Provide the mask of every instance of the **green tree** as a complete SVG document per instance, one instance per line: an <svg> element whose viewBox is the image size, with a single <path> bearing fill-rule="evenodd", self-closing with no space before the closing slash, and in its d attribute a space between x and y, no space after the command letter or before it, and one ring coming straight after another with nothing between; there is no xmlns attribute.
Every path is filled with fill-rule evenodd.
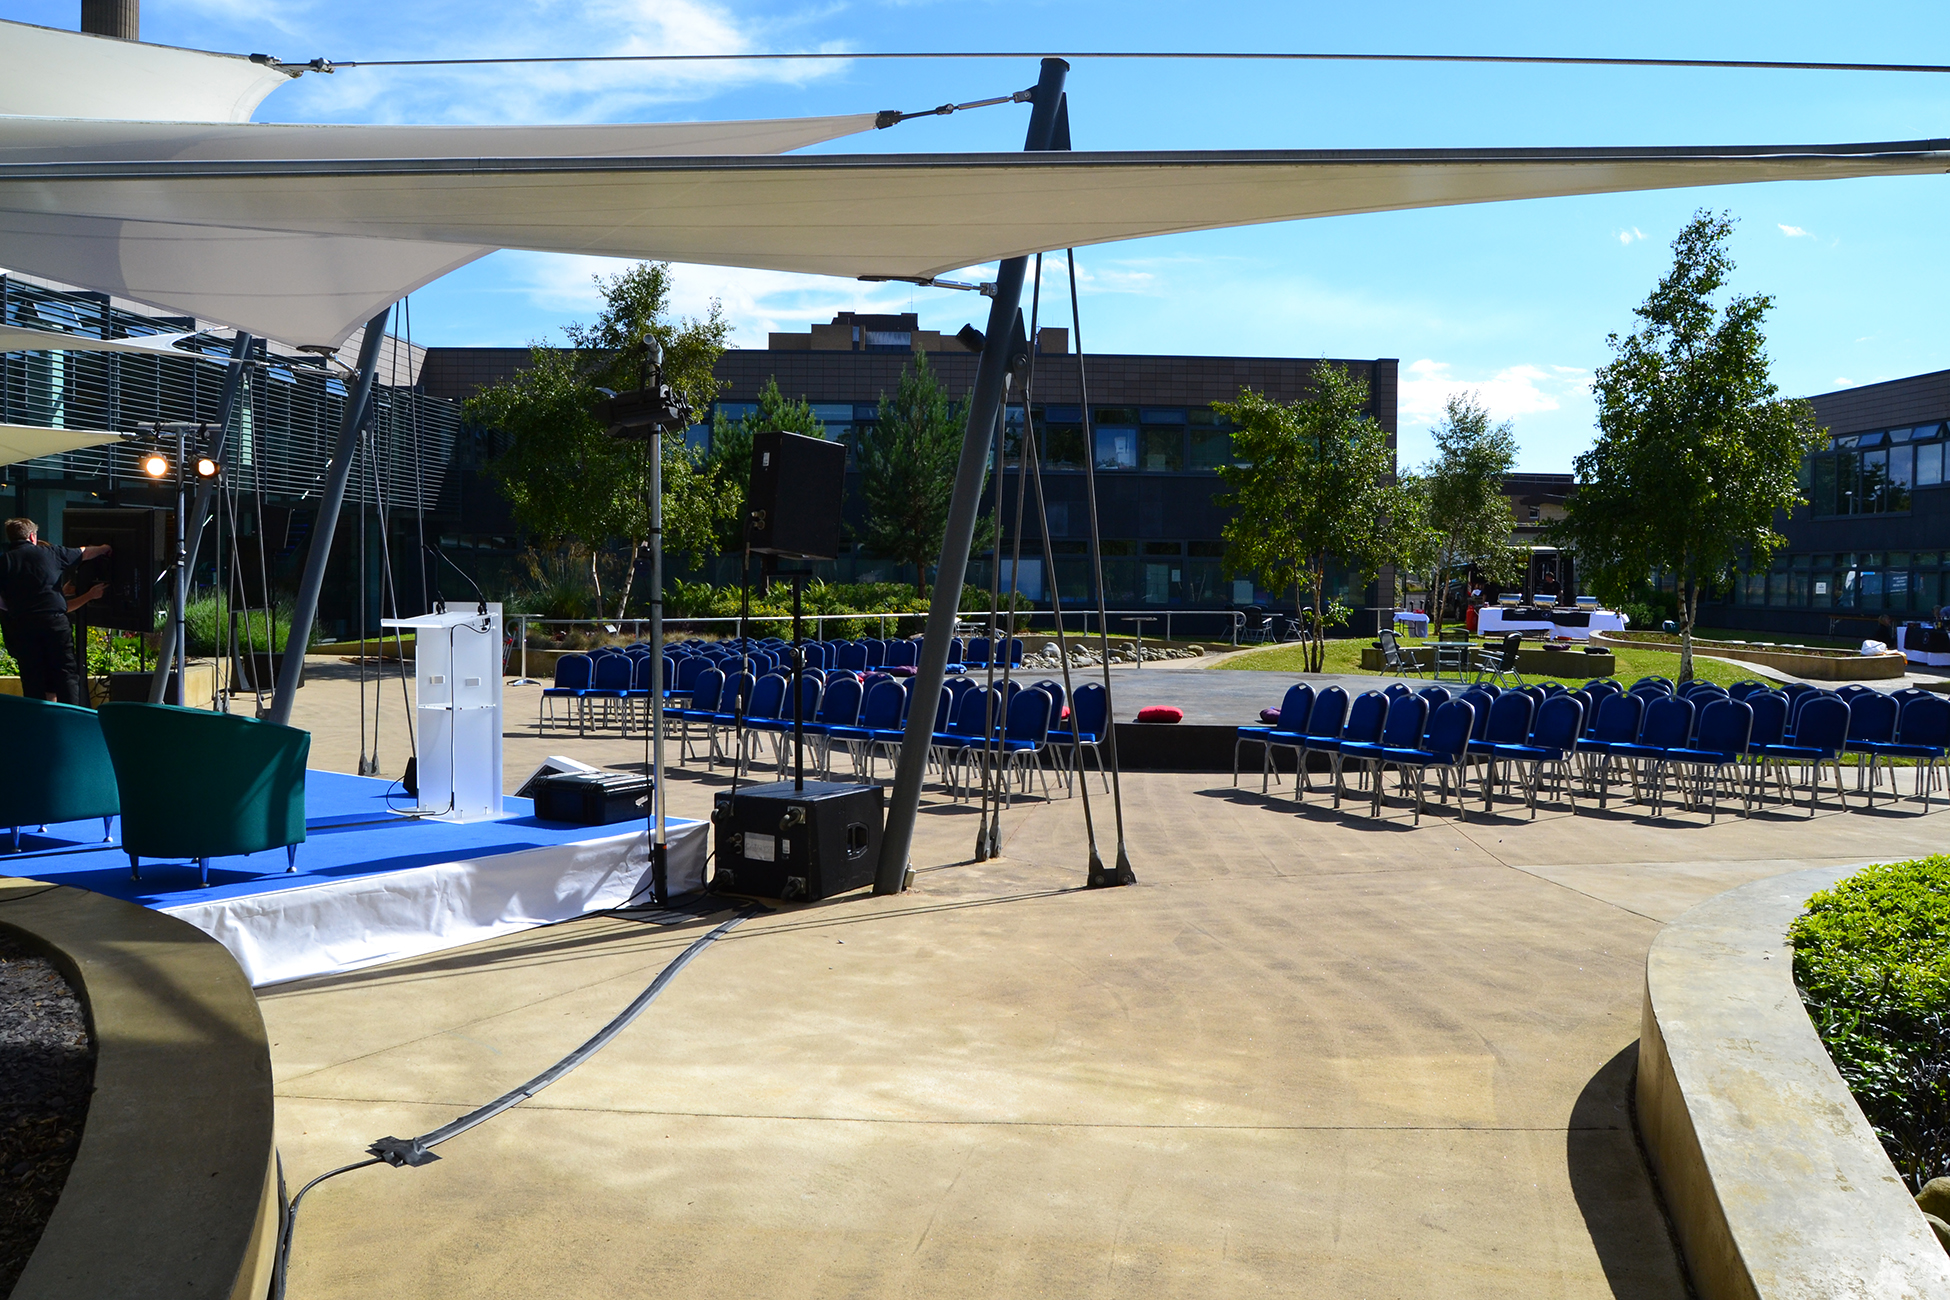
<svg viewBox="0 0 1950 1300"><path fill-rule="evenodd" d="M1394 482L1394 457L1385 433L1367 412L1367 382L1340 365L1323 362L1314 370L1310 396L1284 405L1248 389L1234 402L1212 405L1236 425L1232 446L1238 464L1218 469L1231 491L1214 498L1235 512L1222 531L1226 546L1225 564L1233 573L1251 573L1268 589L1294 588L1297 607L1310 598L1312 612L1305 653L1306 672L1321 672L1326 629L1347 621L1348 608L1325 593L1329 561L1336 561L1363 583L1402 550L1387 521L1404 511L1401 488Z"/></svg>
<svg viewBox="0 0 1950 1300"><path fill-rule="evenodd" d="M937 560L945 531L959 454L968 417L967 400L952 404L946 389L928 363L925 352L916 352L913 370L904 367L894 395L881 394L875 427L856 436L856 455L867 511L865 544L876 555L916 566L918 595L926 598L929 564ZM985 544L988 529L978 522L976 549Z"/></svg>
<svg viewBox="0 0 1950 1300"><path fill-rule="evenodd" d="M1510 423L1495 424L1476 393L1450 395L1443 420L1431 431L1438 455L1419 471L1427 484L1428 518L1438 538L1434 556L1432 624L1438 629L1442 626L1448 575L1457 565L1474 564L1492 581L1510 583L1521 573L1511 541L1512 514L1503 483L1516 464L1517 443Z"/></svg>
<svg viewBox="0 0 1950 1300"><path fill-rule="evenodd" d="M1389 562L1394 566L1401 589L1401 603L1406 604L1410 577L1424 577L1432 581L1439 572L1443 535L1433 521L1433 481L1427 473L1409 472L1400 475L1389 532L1394 552Z"/></svg>
<svg viewBox="0 0 1950 1300"><path fill-rule="evenodd" d="M825 427L804 397L793 401L784 397L774 376L757 395L757 410L736 420L727 420L721 412L714 416L708 467L740 506L720 530L721 549L734 551L742 545L743 505L749 494L750 459L754 433L777 430L825 439Z"/></svg>
<svg viewBox="0 0 1950 1300"><path fill-rule="evenodd" d="M620 617L629 602L636 557L648 538L649 462L643 444L612 439L591 413L603 387L620 391L638 385L642 341L653 336L661 347L664 380L697 410L706 409L720 389L713 368L725 348L729 327L715 301L705 319L669 320L670 277L667 263L641 263L596 282L605 302L595 323L568 326L569 349L531 345L529 368L470 397L464 408L469 419L498 431L506 443L489 467L522 525L553 546L577 537L589 546L591 583L598 613L605 609L596 554L611 539L627 540L632 561L616 609ZM668 549L698 555L714 552L722 519L736 514L740 501L676 432L661 439L665 539Z"/></svg>
<svg viewBox="0 0 1950 1300"><path fill-rule="evenodd" d="M1635 312L1640 325L1631 333L1607 338L1614 357L1595 376L1599 435L1594 446L1575 460L1577 484L1557 533L1573 547L1582 574L1617 601L1656 568L1677 580L1681 643L1680 680L1692 677L1692 637L1702 591L1728 578L1742 559L1763 566L1782 538L1772 529L1775 515L1803 503L1796 477L1800 463L1825 437L1805 400L1780 398L1770 376L1761 321L1774 302L1769 295L1723 296L1734 265L1725 247L1734 219L1701 210L1675 238L1673 267Z"/></svg>

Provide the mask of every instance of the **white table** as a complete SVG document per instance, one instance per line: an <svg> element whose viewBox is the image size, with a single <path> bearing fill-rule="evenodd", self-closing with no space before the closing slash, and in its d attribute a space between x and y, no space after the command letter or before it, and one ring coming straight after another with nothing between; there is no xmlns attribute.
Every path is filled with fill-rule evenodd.
<svg viewBox="0 0 1950 1300"><path fill-rule="evenodd" d="M1421 637L1426 637L1431 617L1425 613L1403 610L1396 610L1393 615L1393 621L1398 629L1404 625L1412 629L1412 634Z"/></svg>
<svg viewBox="0 0 1950 1300"><path fill-rule="evenodd" d="M1477 632L1483 635L1540 632L1552 637L1581 641L1588 640L1592 631L1623 631L1626 625L1626 619L1618 612L1600 609L1578 610L1566 608L1552 611L1529 607L1513 609L1497 606L1484 606L1478 612ZM1582 625L1570 625L1556 621L1553 615L1577 614L1585 616Z"/></svg>
<svg viewBox="0 0 1950 1300"><path fill-rule="evenodd" d="M1896 648L1902 652L1910 663L1933 667L1950 667L1950 648L1931 650L1928 646L1931 634L1929 629L1924 628L1922 637L1918 638L1919 644L1908 645L1910 625L1899 625L1896 634L1897 643Z"/></svg>

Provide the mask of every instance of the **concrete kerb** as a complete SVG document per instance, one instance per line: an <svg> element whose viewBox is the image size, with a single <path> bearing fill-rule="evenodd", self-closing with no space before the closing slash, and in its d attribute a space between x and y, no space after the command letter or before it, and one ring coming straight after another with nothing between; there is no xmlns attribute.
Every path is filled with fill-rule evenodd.
<svg viewBox="0 0 1950 1300"><path fill-rule="evenodd" d="M1818 1297L1950 1298L1950 1262L1889 1161L1807 1017L1795 986L1786 930L1813 894L1860 869L1847 866L1805 870L1757 881L1701 902L1664 928L1649 952L1636 1090L1639 1125L1694 1281L1703 1300L1767 1300Z"/></svg>
<svg viewBox="0 0 1950 1300"><path fill-rule="evenodd" d="M53 1214L13 1293L13 1300L79 1300L202 1297L259 1300L268 1290L279 1219L269 1047L256 999L240 968L220 944L184 922L109 897L29 879L0 878L0 927L45 955L66 975L83 1002L96 1047L95 1086L77 1155Z"/></svg>

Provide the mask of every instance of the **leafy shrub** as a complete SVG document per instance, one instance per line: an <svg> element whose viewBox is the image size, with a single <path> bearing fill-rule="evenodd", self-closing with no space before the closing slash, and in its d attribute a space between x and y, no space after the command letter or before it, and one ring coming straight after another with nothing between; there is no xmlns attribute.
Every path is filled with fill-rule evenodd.
<svg viewBox="0 0 1950 1300"><path fill-rule="evenodd" d="M192 656L212 656L227 653L230 641L230 616L227 601L213 593L191 599L185 606L185 636ZM265 650L272 633L271 623L275 622L275 644L268 648L285 650L295 607L289 599L277 603L274 619L267 619L263 610L238 610L237 637L239 649ZM158 614L158 630L166 627L167 611Z"/></svg>
<svg viewBox="0 0 1950 1300"><path fill-rule="evenodd" d="M1950 1174L1950 856L1940 855L1902 863L1871 866L1815 896L1788 932L1795 949L1794 974L1812 1022L1900 1174L1915 1192L1933 1177Z"/></svg>

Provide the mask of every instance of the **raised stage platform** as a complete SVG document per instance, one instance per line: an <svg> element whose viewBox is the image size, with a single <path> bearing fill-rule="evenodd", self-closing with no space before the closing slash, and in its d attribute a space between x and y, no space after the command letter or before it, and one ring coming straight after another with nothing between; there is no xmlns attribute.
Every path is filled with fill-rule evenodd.
<svg viewBox="0 0 1950 1300"><path fill-rule="evenodd" d="M388 811L387 792L404 805L396 785L383 780L315 770L307 773L307 840L298 850L295 873L287 873L283 850L211 860L208 888L199 887L195 863L144 859L141 880L133 880L118 840L103 844L101 820L52 825L42 834L23 834L20 854L0 854L0 874L31 877L121 898L184 920L225 943L256 987L416 956L649 898L649 870L644 826L581 826L537 820L530 801L508 796L503 819L465 824L402 818ZM702 888L708 826L701 821L668 821L668 878L672 895Z"/></svg>

